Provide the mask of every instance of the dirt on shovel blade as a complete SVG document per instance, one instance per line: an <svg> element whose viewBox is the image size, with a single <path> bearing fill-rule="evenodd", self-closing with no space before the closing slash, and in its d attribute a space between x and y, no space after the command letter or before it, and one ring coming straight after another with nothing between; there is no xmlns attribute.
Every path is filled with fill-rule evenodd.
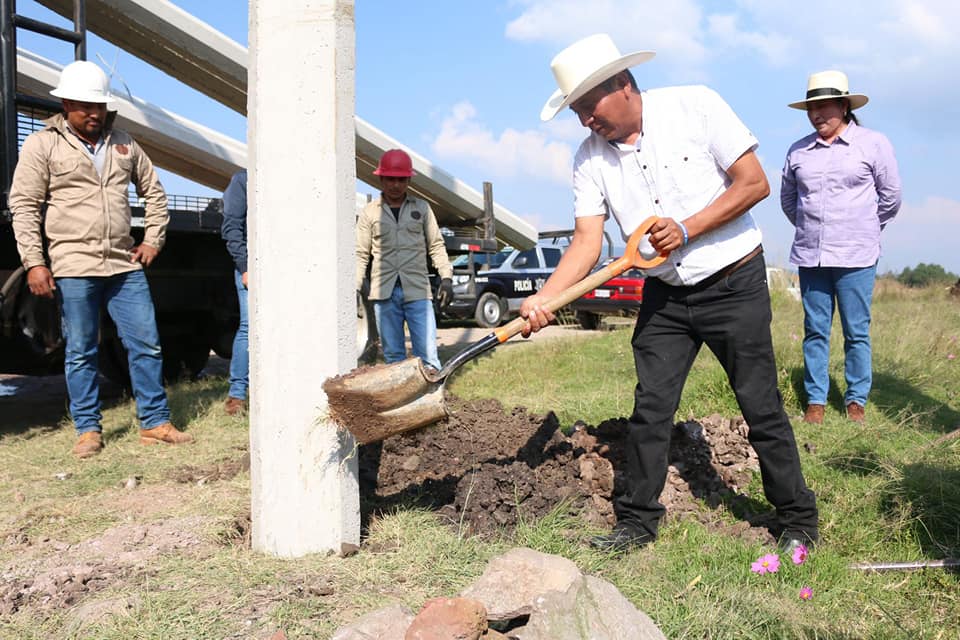
<svg viewBox="0 0 960 640"><path fill-rule="evenodd" d="M580 422L564 430L552 413L542 417L520 408L506 411L496 400L465 401L448 396L450 415L448 421L360 448L360 478L362 503L365 519L409 505L433 510L463 534L493 535L545 516L560 507L598 529L610 528L615 522L613 500L625 490L624 471L628 426L625 418L613 418L593 427ZM774 521L771 505L748 489L760 466L746 436L748 429L742 418L715 415L675 425L671 437L668 474L660 500L667 510L667 520L693 518L711 530L751 541L772 542L769 527Z"/></svg>
<svg viewBox="0 0 960 640"><path fill-rule="evenodd" d="M442 384L428 382L422 373L419 359L413 358L396 363L362 367L329 379L323 383L323 390L327 393L330 415L334 422L351 432L360 444L375 442L406 431L434 423L445 418L447 414L443 399L444 388Z"/></svg>

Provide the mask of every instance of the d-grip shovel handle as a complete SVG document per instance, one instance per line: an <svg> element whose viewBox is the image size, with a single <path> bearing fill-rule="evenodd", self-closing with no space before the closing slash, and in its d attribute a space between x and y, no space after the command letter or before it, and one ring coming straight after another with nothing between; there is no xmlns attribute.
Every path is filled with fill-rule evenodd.
<svg viewBox="0 0 960 640"><path fill-rule="evenodd" d="M644 220L629 237L624 255L561 292L556 296L546 301L543 307L549 311L554 312L592 290L634 267L646 269L654 267L664 262L669 254L661 253L649 260L643 258L639 251L639 243L658 219L655 215ZM522 331L528 323L527 319L520 317L495 330L494 332L500 344Z"/></svg>

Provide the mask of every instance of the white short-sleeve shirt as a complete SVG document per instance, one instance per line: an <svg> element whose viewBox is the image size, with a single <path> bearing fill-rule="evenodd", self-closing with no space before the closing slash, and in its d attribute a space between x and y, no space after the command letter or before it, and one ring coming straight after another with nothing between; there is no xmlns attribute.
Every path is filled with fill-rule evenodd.
<svg viewBox="0 0 960 640"><path fill-rule="evenodd" d="M644 219L652 215L682 220L702 210L722 194L732 182L726 171L741 155L758 147L757 140L720 96L706 86L685 86L642 91L642 134L634 145L611 143L593 132L580 146L574 160L575 216L614 215L626 240ZM761 243L761 233L749 211L673 251L665 263L647 272L672 285L692 286L746 255Z"/></svg>

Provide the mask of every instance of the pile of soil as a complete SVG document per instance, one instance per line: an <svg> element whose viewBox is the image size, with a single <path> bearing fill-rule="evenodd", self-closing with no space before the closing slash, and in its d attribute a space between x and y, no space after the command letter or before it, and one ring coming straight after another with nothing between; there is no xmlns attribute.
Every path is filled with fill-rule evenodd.
<svg viewBox="0 0 960 640"><path fill-rule="evenodd" d="M465 533L484 536L515 527L520 520L531 521L543 517L561 505L597 527L606 528L616 523L611 501L624 490L623 471L627 421L623 417L592 426L579 422L565 435L555 415L538 416L522 408L507 411L495 400L464 401L448 398L452 416L444 423L360 447L360 478L365 516L388 511L398 505L416 505L435 510ZM746 440L748 427L741 418L726 418L716 415L675 425L672 433L667 480L660 501L667 509L667 518L692 517L711 528L750 540L770 542L773 514L768 504L751 498L744 492L759 467L755 453Z"/></svg>

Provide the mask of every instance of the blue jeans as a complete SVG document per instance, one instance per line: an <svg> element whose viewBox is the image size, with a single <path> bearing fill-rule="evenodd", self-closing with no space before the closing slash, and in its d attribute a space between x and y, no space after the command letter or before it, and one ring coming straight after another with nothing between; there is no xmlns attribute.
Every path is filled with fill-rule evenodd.
<svg viewBox="0 0 960 640"><path fill-rule="evenodd" d="M846 390L843 404L856 403L865 407L872 382L872 361L870 335L871 307L877 265L859 268L813 267L799 269L799 278L804 314L804 334L803 348L805 368L804 384L809 404L826 404L829 386L829 358L831 329L834 309L838 307L844 340Z"/></svg>
<svg viewBox="0 0 960 640"><path fill-rule="evenodd" d="M241 399L246 399L249 385L248 321L248 291L242 282L242 274L235 270L235 284L238 297L240 317L239 325L234 338L229 371L230 378L229 397Z"/></svg>
<svg viewBox="0 0 960 640"><path fill-rule="evenodd" d="M65 339L65 374L69 397L69 407L78 434L101 430L101 419L98 378L98 346L101 309L104 305L117 327L118 333L127 352L130 377L141 428L150 429L170 421L170 414L162 381L162 357L153 304L148 283L142 270L104 277L65 277L56 279L56 294L61 310L62 328Z"/></svg>
<svg viewBox="0 0 960 640"><path fill-rule="evenodd" d="M432 301L427 299L405 302L402 288L398 282L391 294L391 298L384 300L372 300L376 322L386 363L392 363L406 359L406 352L404 330L405 321L410 332L413 354L421 359L424 363L437 369L441 368L437 348L437 336L436 323Z"/></svg>

